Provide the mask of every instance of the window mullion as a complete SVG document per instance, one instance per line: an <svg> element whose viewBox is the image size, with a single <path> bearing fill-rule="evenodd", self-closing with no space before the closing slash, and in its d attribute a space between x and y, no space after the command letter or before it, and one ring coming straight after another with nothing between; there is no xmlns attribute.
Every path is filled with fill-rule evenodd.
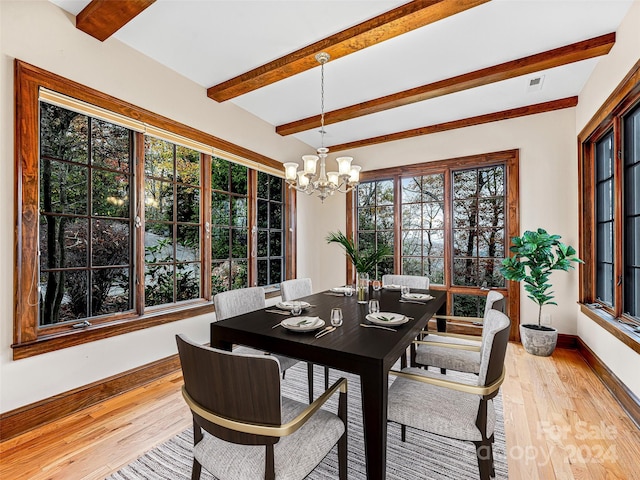
<svg viewBox="0 0 640 480"><path fill-rule="evenodd" d="M614 315L619 318L622 314L623 306L623 267L624 269L623 254L624 250L623 245L624 240L623 229L624 231L623 208L624 203L623 194L623 161L621 153L622 149L622 118L619 116L614 119L613 125L614 131L613 151L614 181L614 249L613 255L614 267Z"/></svg>
<svg viewBox="0 0 640 480"><path fill-rule="evenodd" d="M247 248L248 257L247 264L247 280L248 286L258 286L257 263L257 171L248 168L248 180L247 213L247 226L248 232L247 239L248 243Z"/></svg>
<svg viewBox="0 0 640 480"><path fill-rule="evenodd" d="M201 209L201 254L201 287L202 297L207 300L212 300L212 285L211 281L212 269L211 235L212 229L212 222L211 201L212 197L211 182L211 155L205 154L201 154L201 193L200 197Z"/></svg>
<svg viewBox="0 0 640 480"><path fill-rule="evenodd" d="M135 311L140 315L144 314L145 296L145 252L144 243L145 221L145 173L144 169L145 161L145 146L144 135L139 132L134 132L134 151L135 158L134 162L135 168L134 184L135 196L134 235L135 246L134 250L135 254L134 264L135 272Z"/></svg>

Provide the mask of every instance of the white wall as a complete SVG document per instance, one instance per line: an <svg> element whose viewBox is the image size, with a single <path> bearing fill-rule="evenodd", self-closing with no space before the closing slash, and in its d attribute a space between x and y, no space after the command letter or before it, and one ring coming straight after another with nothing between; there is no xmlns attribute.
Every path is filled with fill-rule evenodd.
<svg viewBox="0 0 640 480"><path fill-rule="evenodd" d="M580 132L622 80L640 58L640 2L634 2L616 34L616 43L607 56L601 59L580 94L576 115L576 135ZM579 336L589 347L636 396L640 398L640 376L637 369L640 364L640 355L627 346L579 311L577 306L577 331Z"/></svg>
<svg viewBox="0 0 640 480"><path fill-rule="evenodd" d="M102 43L76 29L72 18L48 1L2 1L0 5L0 104L2 108L0 120L0 201L6 207L0 210L0 224L6 226L0 230L0 271L5 272L5 280L0 286L0 411L5 412L168 356L176 352L174 334L182 332L201 342L208 341L208 323L213 319L212 315L189 319L17 361L12 361L13 309L13 287L10 273L14 270L13 247L13 207L14 202L13 139L13 71L16 58L152 111L278 160L297 158L308 151L308 147L294 139L282 137L274 133L274 128L231 104L219 104L208 99L204 88L142 56L113 38Z"/></svg>

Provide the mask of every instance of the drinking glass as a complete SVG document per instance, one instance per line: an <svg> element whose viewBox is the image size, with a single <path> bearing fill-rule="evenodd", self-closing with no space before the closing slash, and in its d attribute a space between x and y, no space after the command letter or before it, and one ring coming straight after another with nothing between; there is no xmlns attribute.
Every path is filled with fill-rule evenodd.
<svg viewBox="0 0 640 480"><path fill-rule="evenodd" d="M373 290L376 291L376 292L381 290L381 283L379 280L375 280L372 282Z"/></svg>
<svg viewBox="0 0 640 480"><path fill-rule="evenodd" d="M301 314L302 310L302 306L300 302L296 301L294 301L293 303L292 301L292 306L291 311L292 315L297 316L298 316Z"/></svg>
<svg viewBox="0 0 640 480"><path fill-rule="evenodd" d="M341 308L332 308L331 313L331 325L337 327L342 325L343 321L343 314Z"/></svg>
<svg viewBox="0 0 640 480"><path fill-rule="evenodd" d="M402 296L404 296L410 293L410 287L405 285L401 286L401 292Z"/></svg>
<svg viewBox="0 0 640 480"><path fill-rule="evenodd" d="M352 285L346 285L344 292L344 295L349 297L353 295L353 289Z"/></svg>
<svg viewBox="0 0 640 480"><path fill-rule="evenodd" d="M370 299L368 303L368 310L369 314L372 314L379 313L380 309L379 305L379 301L376 299Z"/></svg>

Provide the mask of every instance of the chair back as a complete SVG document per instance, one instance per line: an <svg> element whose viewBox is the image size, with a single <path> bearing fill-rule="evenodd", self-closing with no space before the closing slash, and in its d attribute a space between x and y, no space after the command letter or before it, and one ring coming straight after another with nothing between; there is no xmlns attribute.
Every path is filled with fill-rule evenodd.
<svg viewBox="0 0 640 480"><path fill-rule="evenodd" d="M504 311L504 295L496 290L490 290L487 295L486 300L484 314L484 319L492 308L493 309L501 311Z"/></svg>
<svg viewBox="0 0 640 480"><path fill-rule="evenodd" d="M483 335L481 346L481 355L478 385L485 386L493 383L500 377L503 371L505 358L509 337L511 321L504 313L492 309L488 313L484 320Z"/></svg>
<svg viewBox="0 0 640 480"><path fill-rule="evenodd" d="M219 293L214 296L214 303L217 321L265 308L266 305L264 288L260 287L250 287L241 289L231 290Z"/></svg>
<svg viewBox="0 0 640 480"><path fill-rule="evenodd" d="M404 285L416 289L422 289L426 290L429 289L429 278L424 276L400 275L396 275L388 274L382 276L382 285Z"/></svg>
<svg viewBox="0 0 640 480"><path fill-rule="evenodd" d="M281 283L281 295L283 301L289 301L308 296L312 294L312 283L310 278L302 278L300 279L294 279L285 281Z"/></svg>
<svg viewBox="0 0 640 480"><path fill-rule="evenodd" d="M212 413L232 420L277 426L281 424L280 364L273 356L242 354L215 349L194 343L181 333L176 337L186 392L198 405ZM250 445L261 445L277 443L277 438L238 432L212 423L192 411L195 423L212 435L229 442Z"/></svg>

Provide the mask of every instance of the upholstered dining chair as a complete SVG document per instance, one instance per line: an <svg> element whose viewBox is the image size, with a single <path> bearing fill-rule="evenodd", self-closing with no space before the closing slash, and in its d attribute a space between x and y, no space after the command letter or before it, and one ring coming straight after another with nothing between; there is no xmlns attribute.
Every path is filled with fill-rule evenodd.
<svg viewBox="0 0 640 480"><path fill-rule="evenodd" d="M407 286L411 288L418 289L429 289L429 278L424 276L402 275L387 274L382 276L382 286L391 285L402 285Z"/></svg>
<svg viewBox="0 0 640 480"><path fill-rule="evenodd" d="M289 301L301 298L312 294L312 282L310 278L301 278L299 279L294 279L283 281L280 285L282 301ZM329 377L329 368L324 366L325 382L325 390L328 389ZM310 384L313 382L313 364L308 363L308 373ZM310 386L310 395L314 395ZM312 401L312 397L310 397L310 402Z"/></svg>
<svg viewBox="0 0 640 480"><path fill-rule="evenodd" d="M423 332L421 339L414 342L415 350L414 363L420 366L432 366L441 369L441 373L445 373L447 369L475 374L479 373L481 358L480 352L483 339L486 332L483 327L481 338L477 336L438 332ZM483 324L490 310L502 309L504 296L499 292L492 290L487 295L484 318L470 317L444 317L447 318L463 318Z"/></svg>
<svg viewBox="0 0 640 480"><path fill-rule="evenodd" d="M194 438L192 480L199 480L202 466L220 480L242 480L275 479L302 480L319 464L336 443L338 443L339 479L347 479L347 416L346 379L342 378L337 381L312 404L306 405L281 396L280 367L276 356L244 354L229 352L195 344L183 335L177 335L176 339L184 378L183 397L192 411ZM338 389L340 391L337 415L320 408Z"/></svg>
<svg viewBox="0 0 640 480"><path fill-rule="evenodd" d="M218 293L214 296L214 304L217 320L223 320L235 316L240 315L264 308L266 306L264 289L261 287L250 287L239 289L226 291ZM283 376L286 370L298 363L298 360L281 355L274 354L279 361ZM235 351L240 353L263 354L266 352L243 346L238 346ZM313 399L313 376L309 380L309 402L311 403Z"/></svg>
<svg viewBox="0 0 640 480"><path fill-rule="evenodd" d="M482 340L480 372L476 380L454 381L448 376L415 368L404 369L400 372L389 372L398 376L388 390L388 420L401 424L401 433L402 441L406 441L406 425L415 428L446 437L472 442L475 446L481 480L486 480L495 475L493 463L493 449L495 421L495 411L492 400L497 394L505 376L504 364L510 329L510 319L498 310L491 310L485 319L484 329L487 331Z"/></svg>

